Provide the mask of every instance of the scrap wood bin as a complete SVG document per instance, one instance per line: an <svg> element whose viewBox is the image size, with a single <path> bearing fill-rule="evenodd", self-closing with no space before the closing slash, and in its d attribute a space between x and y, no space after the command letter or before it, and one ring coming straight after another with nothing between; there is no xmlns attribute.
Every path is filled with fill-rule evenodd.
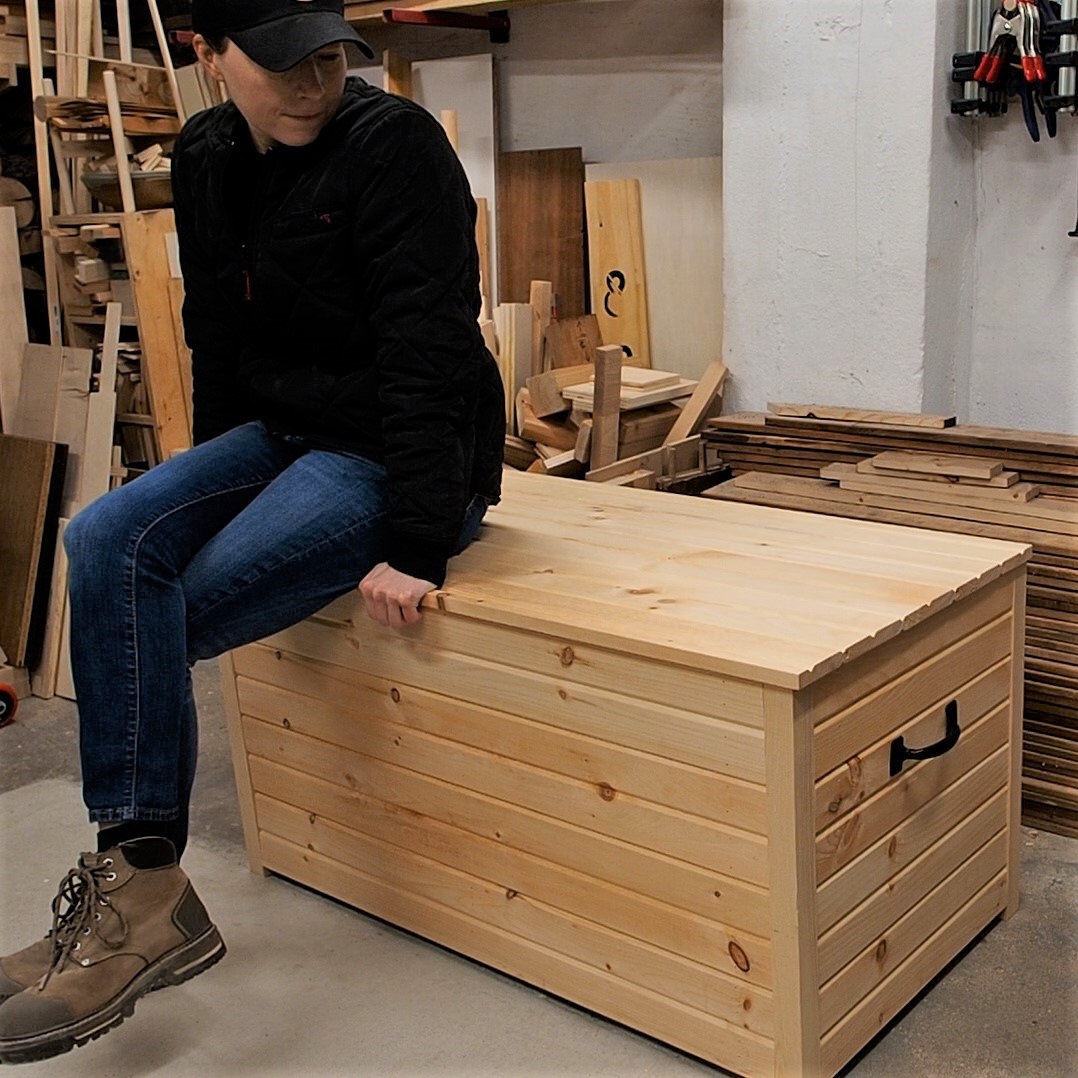
<svg viewBox="0 0 1078 1078"><path fill-rule="evenodd" d="M991 922L1017 909L1021 685L1026 546L994 540L508 473L503 503L491 511L479 541L453 561L446 588L428 597L421 624L395 633L368 621L355 594L266 641L237 650L223 660L230 730L251 867L291 878L739 1074L834 1074Z"/></svg>

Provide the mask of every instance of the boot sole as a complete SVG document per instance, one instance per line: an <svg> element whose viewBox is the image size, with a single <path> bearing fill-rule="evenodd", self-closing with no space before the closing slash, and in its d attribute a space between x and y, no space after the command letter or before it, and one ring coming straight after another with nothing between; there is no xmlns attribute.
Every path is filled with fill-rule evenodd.
<svg viewBox="0 0 1078 1078"><path fill-rule="evenodd" d="M0 1064L11 1064L36 1062L57 1056L82 1046L112 1030L133 1014L137 1000L156 989L182 984L212 967L225 956L227 949L216 927L211 926L205 933L153 963L134 979L121 993L95 1012L69 1024L32 1037L13 1038L0 1042Z"/></svg>

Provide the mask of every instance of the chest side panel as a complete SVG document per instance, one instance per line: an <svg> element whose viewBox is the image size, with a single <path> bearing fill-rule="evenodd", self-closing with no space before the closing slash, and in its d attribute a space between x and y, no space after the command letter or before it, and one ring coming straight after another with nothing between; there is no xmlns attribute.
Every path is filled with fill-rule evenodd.
<svg viewBox="0 0 1078 1078"><path fill-rule="evenodd" d="M918 626L914 633L881 649L875 669L855 666L833 684L821 686L824 716L817 715L814 768L815 853L820 1009L824 1063L836 1069L853 1055L982 928L1005 908L1008 894L1013 760L1019 749L1014 739L1015 675L1015 598L1024 582L1014 573Z"/></svg>
<svg viewBox="0 0 1078 1078"><path fill-rule="evenodd" d="M771 1070L773 1024L761 687L563 639L427 613L420 631L393 635L367 626L358 609L347 602L234 656L244 741L264 865L613 1017L749 1074Z"/></svg>

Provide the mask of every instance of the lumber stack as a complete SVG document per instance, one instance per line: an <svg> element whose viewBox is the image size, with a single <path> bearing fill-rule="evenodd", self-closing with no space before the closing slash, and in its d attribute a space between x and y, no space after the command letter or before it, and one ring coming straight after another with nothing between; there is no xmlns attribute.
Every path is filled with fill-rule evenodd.
<svg viewBox="0 0 1078 1078"><path fill-rule="evenodd" d="M836 408L849 416L874 415L872 420L853 418L817 418L769 413L737 413L709 421L703 435L737 474L754 470L818 478L820 468L835 462L855 463L878 453L891 450L957 454L1001 459L1006 469L1018 472L1021 480L1038 484L1043 495L1078 497L1078 436L1024 431L956 423L953 417L938 417L930 427L922 422L934 418L906 413L868 413ZM803 411L812 411L817 406L805 406Z"/></svg>
<svg viewBox="0 0 1078 1078"><path fill-rule="evenodd" d="M740 470L735 479L704 492L710 497L1020 541L1032 545L1027 591L1023 779L1023 819L1029 824L1078 837L1078 496L1078 438L1011 431L995 432L996 457L986 454L990 436L984 428L937 427L919 443L936 449L888 449L853 463L840 460L822 464L818 479L789 473ZM966 441L961 454L942 451L964 437ZM1029 478L1039 474L1054 480L1043 486ZM1008 460L1023 462L1025 470L1008 466ZM805 456L797 457L795 467L803 472Z"/></svg>

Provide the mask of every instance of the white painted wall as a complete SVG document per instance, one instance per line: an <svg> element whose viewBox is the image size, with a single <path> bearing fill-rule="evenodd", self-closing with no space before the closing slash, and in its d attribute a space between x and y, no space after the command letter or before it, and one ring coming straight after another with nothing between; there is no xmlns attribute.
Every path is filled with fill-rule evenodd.
<svg viewBox="0 0 1078 1078"><path fill-rule="evenodd" d="M964 47L964 5L949 0L760 4L755 0L726 0L724 90L726 356L734 376L729 396L732 407L759 410L770 400L787 399L916 411L955 411L963 421L1064 432L1078 431L1078 242L1065 236L1074 223L1078 120L1061 115L1059 138L1033 146L1016 108L1004 119L972 121L948 116L950 54ZM765 66L776 78L758 77Z"/></svg>
<svg viewBox="0 0 1078 1078"><path fill-rule="evenodd" d="M722 148L722 0L581 0L510 11L511 42L504 46L491 45L487 33L365 25L362 32L377 53L387 46L412 59L493 52L497 68L501 143L502 151L582 146L586 163L716 156Z"/></svg>
<svg viewBox="0 0 1078 1078"><path fill-rule="evenodd" d="M972 423L1078 433L1078 239L1067 236L1078 213L1078 117L1060 116L1057 140L1046 144L1042 125L1042 142L1034 146L1018 114L999 122L979 121L974 139L977 228L974 270L974 327L964 414Z"/></svg>
<svg viewBox="0 0 1078 1078"><path fill-rule="evenodd" d="M727 408L760 410L768 400L789 399L904 410L956 412L964 422L1078 432L1078 242L1065 235L1075 225L1078 119L1061 115L1059 138L1032 145L1017 107L1004 119L971 121L948 115L950 56L965 47L964 4L957 0L585 0L511 12L512 42L492 47L483 34L437 31L398 35L398 28L369 30L376 49L390 41L417 58L491 51L496 58L502 150L582 145L588 162L724 155L725 355L732 372Z"/></svg>

